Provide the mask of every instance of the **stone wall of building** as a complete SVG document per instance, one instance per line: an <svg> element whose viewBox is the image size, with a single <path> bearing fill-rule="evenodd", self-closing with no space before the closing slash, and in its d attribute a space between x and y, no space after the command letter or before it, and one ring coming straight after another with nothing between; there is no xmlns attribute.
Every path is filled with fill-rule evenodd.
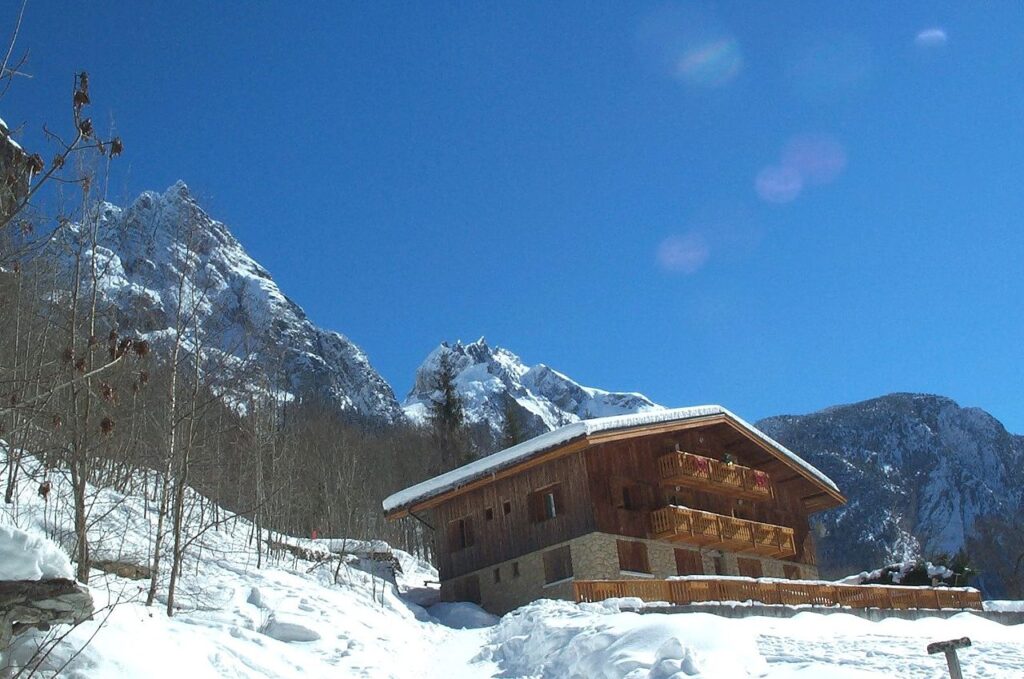
<svg viewBox="0 0 1024 679"><path fill-rule="evenodd" d="M623 571L619 567L617 540L624 538L609 534L595 532L465 575L478 578L481 604L486 610L501 614L540 598L573 599L572 580L611 580L637 578L665 578L677 575L675 549L690 549L690 546L654 540L628 538L633 542L646 543L651 574L645 574ZM818 573L814 566L743 554L692 549L700 553L705 574L740 575L737 557L760 560L764 577L785 577L784 565L788 564L798 567L801 579L817 579ZM568 545L570 550L572 566L572 579L545 584L544 553ZM442 583L442 599L451 601L458 588L451 581Z"/></svg>

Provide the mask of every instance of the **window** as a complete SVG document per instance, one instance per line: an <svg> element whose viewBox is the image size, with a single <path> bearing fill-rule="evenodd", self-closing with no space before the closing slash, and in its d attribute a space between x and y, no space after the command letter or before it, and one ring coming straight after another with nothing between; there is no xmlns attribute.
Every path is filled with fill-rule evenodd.
<svg viewBox="0 0 1024 679"><path fill-rule="evenodd" d="M519 577L520 573L519 568L519 562L512 562L512 577L515 578Z"/></svg>
<svg viewBox="0 0 1024 679"><path fill-rule="evenodd" d="M484 512L486 521L491 521L494 517L494 512L492 507L487 507Z"/></svg>
<svg viewBox="0 0 1024 679"><path fill-rule="evenodd" d="M562 514L564 509L561 484L557 484L532 492L528 497L528 504L532 522L538 523L553 519Z"/></svg>
<svg viewBox="0 0 1024 679"><path fill-rule="evenodd" d="M547 551L543 555L544 575L546 584L568 579L573 575L570 547L567 545Z"/></svg>
<svg viewBox="0 0 1024 679"><path fill-rule="evenodd" d="M503 502L503 512L505 516L511 514L512 508L511 502L507 500Z"/></svg>
<svg viewBox="0 0 1024 679"><path fill-rule="evenodd" d="M756 578L762 577L763 573L762 564L760 560L745 558L737 558L737 564L740 577L741 576Z"/></svg>
<svg viewBox="0 0 1024 679"><path fill-rule="evenodd" d="M501 582L501 577L500 568L495 568L493 571L493 580L496 584Z"/></svg>
<svg viewBox="0 0 1024 679"><path fill-rule="evenodd" d="M458 551L473 546L474 542L474 537L472 527L472 520L468 517L464 517L449 522L448 527L448 539L450 551Z"/></svg>
<svg viewBox="0 0 1024 679"><path fill-rule="evenodd" d="M546 518L554 518L557 514L557 510L554 493L553 492L544 493L544 512Z"/></svg>
<svg viewBox="0 0 1024 679"><path fill-rule="evenodd" d="M688 549L675 549L675 559L677 575L704 575L703 560L701 554L697 551Z"/></svg>
<svg viewBox="0 0 1024 679"><path fill-rule="evenodd" d="M787 579L796 580L801 579L800 567L792 564L783 564L784 575Z"/></svg>
<svg viewBox="0 0 1024 679"><path fill-rule="evenodd" d="M724 558L720 555L713 557L714 567L714 574L721 575L727 575L725 567Z"/></svg>
<svg viewBox="0 0 1024 679"><path fill-rule="evenodd" d="M627 571L637 573L651 573L648 557L647 548L645 543L623 540L617 540L617 546L620 571Z"/></svg>

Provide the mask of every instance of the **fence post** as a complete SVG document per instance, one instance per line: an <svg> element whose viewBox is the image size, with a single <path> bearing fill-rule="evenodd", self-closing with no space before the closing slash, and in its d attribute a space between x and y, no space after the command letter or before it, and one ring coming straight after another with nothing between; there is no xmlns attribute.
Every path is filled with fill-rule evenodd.
<svg viewBox="0 0 1024 679"><path fill-rule="evenodd" d="M968 637L941 642L935 642L927 646L927 650L929 654L945 653L947 664L951 679L963 679L963 677L957 653L958 648L970 647L972 642Z"/></svg>

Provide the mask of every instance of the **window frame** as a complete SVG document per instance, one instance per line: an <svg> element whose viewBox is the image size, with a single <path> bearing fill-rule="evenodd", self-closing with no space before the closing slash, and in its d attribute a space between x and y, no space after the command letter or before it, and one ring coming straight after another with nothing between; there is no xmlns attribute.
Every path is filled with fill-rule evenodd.
<svg viewBox="0 0 1024 679"><path fill-rule="evenodd" d="M472 523L472 517L467 515L450 520L448 524L448 535L449 551L453 553L462 551L470 548L475 545L475 536Z"/></svg>
<svg viewBox="0 0 1024 679"><path fill-rule="evenodd" d="M564 495L561 481L533 490L528 494L527 499L531 523L539 524L554 520L565 515L566 511L564 500Z"/></svg>

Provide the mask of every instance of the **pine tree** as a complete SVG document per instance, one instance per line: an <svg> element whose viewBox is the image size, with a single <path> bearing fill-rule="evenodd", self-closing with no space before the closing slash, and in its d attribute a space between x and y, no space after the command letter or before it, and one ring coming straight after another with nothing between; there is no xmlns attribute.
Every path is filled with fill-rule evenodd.
<svg viewBox="0 0 1024 679"><path fill-rule="evenodd" d="M457 374L451 351L444 347L440 353L437 369L432 377L431 384L432 397L428 407L429 420L443 452L444 464L449 469L469 461L469 450L462 399L455 382Z"/></svg>
<svg viewBox="0 0 1024 679"><path fill-rule="evenodd" d="M516 402L510 395L504 401L503 411L502 434L502 446L506 448L513 446L521 442L525 439L525 435L522 425Z"/></svg>

